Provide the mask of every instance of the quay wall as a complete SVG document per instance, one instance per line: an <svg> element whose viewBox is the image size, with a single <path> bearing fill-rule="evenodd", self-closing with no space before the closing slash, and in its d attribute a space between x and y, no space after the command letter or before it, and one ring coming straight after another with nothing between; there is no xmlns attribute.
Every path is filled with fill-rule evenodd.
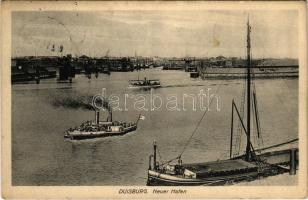
<svg viewBox="0 0 308 200"><path fill-rule="evenodd" d="M252 77L259 78L281 78L285 77L294 78L298 77L299 73L298 66L272 66L274 67L268 66L261 67L260 65L259 67L254 67L251 69ZM238 67L207 67L203 68L198 68L198 71L202 79L215 78L223 78L230 79L241 78L245 78L247 75L246 68Z"/></svg>

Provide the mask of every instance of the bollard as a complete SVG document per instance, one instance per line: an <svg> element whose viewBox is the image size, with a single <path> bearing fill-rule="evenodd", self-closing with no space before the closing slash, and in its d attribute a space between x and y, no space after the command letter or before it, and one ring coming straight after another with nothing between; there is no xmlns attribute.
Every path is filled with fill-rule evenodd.
<svg viewBox="0 0 308 200"><path fill-rule="evenodd" d="M289 174L291 175L295 175L296 173L296 151L298 150L294 149L291 149L290 152L290 169Z"/></svg>

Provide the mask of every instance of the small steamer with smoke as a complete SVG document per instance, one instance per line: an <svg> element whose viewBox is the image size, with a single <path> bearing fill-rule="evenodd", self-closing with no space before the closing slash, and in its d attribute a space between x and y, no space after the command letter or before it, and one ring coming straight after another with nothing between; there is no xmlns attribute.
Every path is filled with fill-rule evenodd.
<svg viewBox="0 0 308 200"><path fill-rule="evenodd" d="M93 121L87 121L81 124L80 126L73 128L68 129L65 133L64 138L72 140L79 140L96 138L103 137L115 136L124 135L137 129L137 126L140 119L144 120L145 116L139 115L138 119L134 122L127 122L113 121L112 114L112 108L109 103L109 102L104 99L103 99L101 103L103 108L108 111L108 115L106 121L100 121L100 109L96 108L97 107L92 104L95 112L95 120Z"/></svg>

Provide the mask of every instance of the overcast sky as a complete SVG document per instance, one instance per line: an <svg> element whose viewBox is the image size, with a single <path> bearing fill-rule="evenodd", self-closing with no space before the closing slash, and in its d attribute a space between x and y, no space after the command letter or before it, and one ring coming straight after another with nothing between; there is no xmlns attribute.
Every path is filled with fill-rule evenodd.
<svg viewBox="0 0 308 200"><path fill-rule="evenodd" d="M245 57L247 12L242 11L198 11L115 11L109 12L105 11L99 12L13 12L12 17L12 56L41 55L59 55L58 51L51 51L53 43L57 47L62 44L64 48L63 54L70 53L74 55L104 56L109 48L109 55L114 56L152 56L171 57L194 56L198 57L211 56L234 56ZM249 16L252 27L251 37L253 58L265 58L269 57L278 58L298 58L298 12L290 10L283 11L257 11L249 12Z"/></svg>

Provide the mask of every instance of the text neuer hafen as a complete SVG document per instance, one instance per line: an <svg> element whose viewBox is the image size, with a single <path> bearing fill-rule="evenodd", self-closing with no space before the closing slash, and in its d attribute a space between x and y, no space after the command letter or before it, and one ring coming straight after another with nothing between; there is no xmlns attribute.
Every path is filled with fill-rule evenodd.
<svg viewBox="0 0 308 200"><path fill-rule="evenodd" d="M220 107L219 103L221 98L215 94L211 94L211 88L207 88L206 91L201 88L197 94L188 94L184 93L179 97L175 94L170 94L163 96L158 93L154 93L154 89L151 89L149 94L129 94L127 93L119 95L113 94L107 96L106 88L102 88L102 94L98 94L93 97L92 101L92 105L95 109L102 110L107 109L104 107L102 102L105 102L106 98L109 105L113 111L128 111L131 109L138 111L159 111L163 110L172 111L186 111L190 110L195 111L199 110L204 111L211 111L211 108L217 110L215 111L220 111Z"/></svg>

